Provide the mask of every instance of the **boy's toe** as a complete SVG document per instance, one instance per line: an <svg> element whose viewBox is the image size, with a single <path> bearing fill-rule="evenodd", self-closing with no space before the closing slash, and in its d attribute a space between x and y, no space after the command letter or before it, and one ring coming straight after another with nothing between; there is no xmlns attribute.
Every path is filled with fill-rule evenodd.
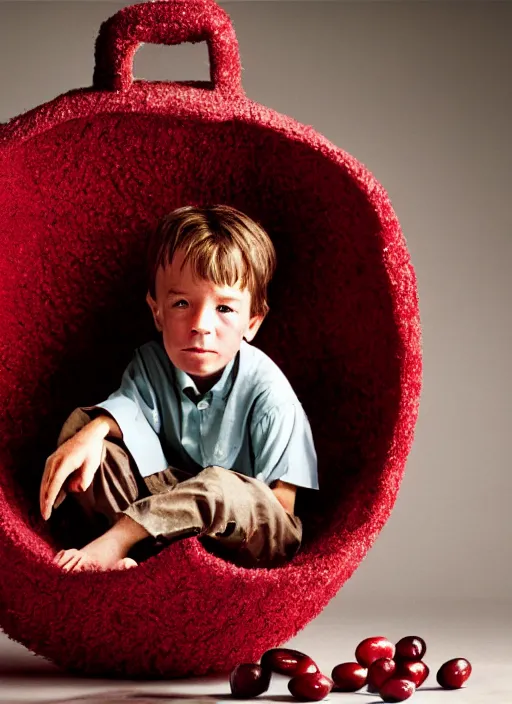
<svg viewBox="0 0 512 704"><path fill-rule="evenodd" d="M76 549L70 549L68 550L62 551L62 553L57 561L58 566L63 567L67 566L72 562L76 561L77 557L79 558L81 553Z"/></svg>
<svg viewBox="0 0 512 704"><path fill-rule="evenodd" d="M78 566L82 559L80 554L74 556L65 563L61 568L65 571L72 571Z"/></svg>
<svg viewBox="0 0 512 704"><path fill-rule="evenodd" d="M59 550L61 551L57 552L53 559L54 562L58 563L65 551L63 550Z"/></svg>

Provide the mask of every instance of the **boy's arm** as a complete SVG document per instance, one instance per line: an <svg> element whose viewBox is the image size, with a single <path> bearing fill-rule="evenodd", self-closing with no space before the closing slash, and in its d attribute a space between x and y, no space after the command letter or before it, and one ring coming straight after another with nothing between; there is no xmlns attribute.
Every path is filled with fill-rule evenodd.
<svg viewBox="0 0 512 704"><path fill-rule="evenodd" d="M275 480L270 487L281 505L282 505L287 512L293 515L296 495L297 490L297 486L280 480Z"/></svg>
<svg viewBox="0 0 512 704"><path fill-rule="evenodd" d="M94 416L108 416L112 421L113 434L118 433L132 456L142 477L166 469L168 464L159 439L161 424L157 394L157 388L165 384L160 384L159 369L151 364L151 351L146 349L144 358L141 354L141 349L135 351L134 357L123 373L120 388L109 396L107 400L90 407L80 407L87 413L94 412ZM115 426L119 427L117 432Z"/></svg>
<svg viewBox="0 0 512 704"><path fill-rule="evenodd" d="M78 482L78 486L82 486L81 490L85 490L82 485L84 480L88 486L99 466L93 459L97 457L97 444L102 442L103 438L110 436L122 438L121 430L114 419L102 413L96 417L76 434L70 437L67 442L59 442L58 448L47 460L41 481L40 494L41 515L47 520L51 513L52 509L57 509L66 497L69 489L64 487L69 478L74 474L74 480ZM60 448L65 444L65 449Z"/></svg>
<svg viewBox="0 0 512 704"><path fill-rule="evenodd" d="M94 414L94 417L91 423L98 427L99 432L101 432L103 437L111 436L120 439L124 438L121 430L115 419L110 415L104 412L102 414L103 409L98 409L98 415ZM97 407L90 407L91 410Z"/></svg>
<svg viewBox="0 0 512 704"><path fill-rule="evenodd" d="M254 452L255 476L269 485L281 505L291 514L294 510L297 487L318 489L317 458L309 422L300 403L291 401L272 407L261 415L255 414L251 429L251 436Z"/></svg>

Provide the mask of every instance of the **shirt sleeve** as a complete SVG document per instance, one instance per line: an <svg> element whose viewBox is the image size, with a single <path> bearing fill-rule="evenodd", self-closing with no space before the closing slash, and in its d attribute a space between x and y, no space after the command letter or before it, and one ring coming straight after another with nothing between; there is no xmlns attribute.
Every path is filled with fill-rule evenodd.
<svg viewBox="0 0 512 704"><path fill-rule="evenodd" d="M106 400L98 404L94 408L104 409L115 419L123 434L123 441L132 456L142 476L146 476L166 469L168 464L159 439L161 423L156 394L150 380L146 367L138 349L132 360L124 371L119 389L111 394Z"/></svg>
<svg viewBox="0 0 512 704"><path fill-rule="evenodd" d="M278 479L300 487L318 489L317 457L314 445L310 424L302 406L292 403L274 407L257 420L254 425L251 436L255 458L255 477L268 485Z"/></svg>

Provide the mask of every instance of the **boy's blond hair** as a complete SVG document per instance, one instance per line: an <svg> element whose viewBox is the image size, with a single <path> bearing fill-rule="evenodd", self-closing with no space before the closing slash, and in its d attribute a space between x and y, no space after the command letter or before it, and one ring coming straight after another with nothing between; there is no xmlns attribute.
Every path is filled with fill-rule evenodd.
<svg viewBox="0 0 512 704"><path fill-rule="evenodd" d="M189 260L193 272L198 278L205 279L219 286L234 286L238 281L242 290L247 288L251 294L251 316L266 315L269 309L267 302L267 287L276 269L276 253L271 239L260 225L242 212L228 205L218 204L207 206L184 206L176 209L162 218L149 241L147 265L148 277L148 290L152 298L156 299L155 289L156 275L159 267L169 265L177 249L182 249L184 253L183 265Z"/></svg>

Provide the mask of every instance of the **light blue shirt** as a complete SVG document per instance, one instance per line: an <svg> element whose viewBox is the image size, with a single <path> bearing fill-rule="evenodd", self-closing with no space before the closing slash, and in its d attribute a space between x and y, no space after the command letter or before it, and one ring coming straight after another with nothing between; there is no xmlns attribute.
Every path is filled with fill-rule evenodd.
<svg viewBox="0 0 512 704"><path fill-rule="evenodd" d="M289 382L277 365L263 351L243 340L239 351L224 369L221 377L207 393L200 394L193 380L171 362L161 341L151 341L137 348L122 377L120 388L93 408L107 410L117 422L123 434L123 441L133 457L142 476L146 476L173 466L196 474L207 466L216 465L262 480L267 484L279 479L301 487L318 489L317 458L310 425L304 410Z"/></svg>

